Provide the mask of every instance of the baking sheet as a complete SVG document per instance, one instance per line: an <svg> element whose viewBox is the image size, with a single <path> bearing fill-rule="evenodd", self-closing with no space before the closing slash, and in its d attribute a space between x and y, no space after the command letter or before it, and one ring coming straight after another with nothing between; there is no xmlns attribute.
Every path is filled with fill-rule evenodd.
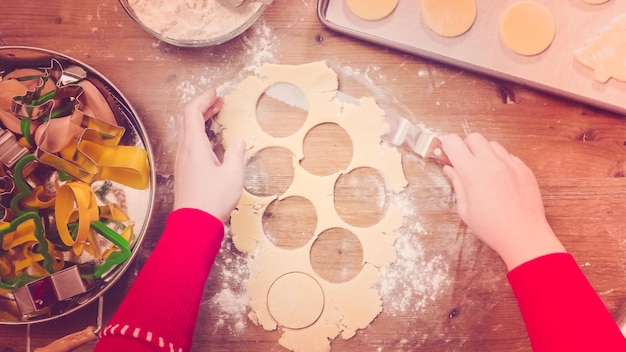
<svg viewBox="0 0 626 352"><path fill-rule="evenodd" d="M589 5L580 0L555 1L537 0L548 8L554 16L556 24L556 35L550 47L542 53L534 56L523 56L515 53L505 46L499 36L499 24L501 16L507 7L519 0L477 0L477 18L469 31L459 37L443 38L426 26L421 17L421 0L400 0L394 12L386 18L376 21L363 20L352 13L348 8L345 0L318 0L318 17L325 26L338 32L398 50L528 86L621 114L626 114L626 83L611 78L608 82L602 83L594 80L594 71L580 63L574 58L574 51L584 46L615 18L626 13L626 1L610 0L602 5Z"/></svg>

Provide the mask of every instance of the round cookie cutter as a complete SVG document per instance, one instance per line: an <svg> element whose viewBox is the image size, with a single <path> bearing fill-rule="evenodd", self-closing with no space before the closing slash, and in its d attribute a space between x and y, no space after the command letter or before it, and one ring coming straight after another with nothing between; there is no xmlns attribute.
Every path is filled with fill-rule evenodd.
<svg viewBox="0 0 626 352"><path fill-rule="evenodd" d="M118 124L126 129L120 144L136 146L146 150L148 157L148 164L150 168L148 189L140 190L132 189L122 185L118 185L125 194L129 212L129 216L134 223L134 235L129 244L131 254L127 260L113 268L97 280L96 284L87 288L84 292L64 300L57 301L40 311L36 311L26 316L19 313L16 300L12 293L0 295L0 324L9 325L28 324L49 321L69 314L101 298L108 289L119 280L131 263L140 247L149 223L153 209L155 192L155 176L152 150L148 140L147 133L136 112L127 99L113 83L93 68L83 62L50 50L24 46L5 46L0 48L0 72L17 68L36 67L48 67L53 59L59 61L63 67L74 67L88 78L98 89L105 98L113 111Z"/></svg>

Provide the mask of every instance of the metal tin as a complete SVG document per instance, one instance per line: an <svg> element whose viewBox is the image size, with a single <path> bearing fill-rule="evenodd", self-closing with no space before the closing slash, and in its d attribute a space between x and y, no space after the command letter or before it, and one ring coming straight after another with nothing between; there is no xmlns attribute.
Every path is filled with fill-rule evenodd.
<svg viewBox="0 0 626 352"><path fill-rule="evenodd" d="M24 314L25 306L19 307L13 294L0 294L0 324L28 324L47 321L69 314L95 301L120 279L135 257L140 247L147 229L154 205L155 181L154 160L152 151L146 131L136 112L129 102L115 85L95 69L80 61L56 52L40 48L21 46L1 46L0 51L0 71L24 67L48 67L52 59L56 59L65 67L78 66L85 70L88 78L100 91L116 114L117 122L126 129L121 144L137 146L146 150L150 169L149 187L144 190L137 190L122 186L128 203L129 215L134 223L135 235L130 244L131 256L124 262L116 266L83 291L77 283L75 274L81 266L89 266L89 262L78 264L79 268L70 270L66 273L62 271L51 275L50 281L60 281L62 286L66 286L68 280L73 283L72 293L55 291L56 298L41 309L25 309L28 314ZM29 299L28 295L23 295L22 303Z"/></svg>

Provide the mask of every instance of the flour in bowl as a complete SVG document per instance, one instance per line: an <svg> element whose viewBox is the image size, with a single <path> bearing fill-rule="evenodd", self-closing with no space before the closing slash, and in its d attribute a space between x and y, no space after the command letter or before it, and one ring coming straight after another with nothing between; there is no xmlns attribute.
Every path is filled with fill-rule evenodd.
<svg viewBox="0 0 626 352"><path fill-rule="evenodd" d="M247 2L236 8L230 8L223 5L216 0L127 0L136 16L144 25L160 35L171 39L184 41L195 40L209 40L223 37L243 27L260 9L263 3L254 1Z"/></svg>

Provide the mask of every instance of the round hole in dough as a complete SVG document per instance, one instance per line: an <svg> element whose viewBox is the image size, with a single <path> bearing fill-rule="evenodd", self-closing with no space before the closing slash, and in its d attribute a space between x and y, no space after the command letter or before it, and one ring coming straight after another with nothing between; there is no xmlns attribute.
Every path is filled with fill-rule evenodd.
<svg viewBox="0 0 626 352"><path fill-rule="evenodd" d="M323 290L319 283L311 275L301 272L291 272L281 276L273 282L268 292L267 299L268 311L278 324L284 327L292 329L303 329L315 323L322 314L325 302Z"/></svg>
<svg viewBox="0 0 626 352"><path fill-rule="evenodd" d="M266 236L274 245L280 248L289 250L301 248L312 240L317 223L316 211L313 205L308 199L297 196L292 196L279 200L275 200L268 205L263 216L263 229Z"/></svg>
<svg viewBox="0 0 626 352"><path fill-rule="evenodd" d="M293 160L294 156L291 150L281 147L268 147L260 151L250 158L245 170L244 181L244 188L252 194L259 196L271 196L284 193L288 189L292 182L294 177Z"/></svg>
<svg viewBox="0 0 626 352"><path fill-rule="evenodd" d="M455 37L464 33L470 29L474 22L477 14L477 9L476 0L423 0L422 5L422 17L429 28L438 34L445 37Z"/></svg>
<svg viewBox="0 0 626 352"><path fill-rule="evenodd" d="M332 228L326 230L320 234L311 247L310 256L310 261L314 271L318 275L328 282L337 283L342 283L350 281L359 274L362 269L363 263L363 247L358 237L346 229L340 228Z"/></svg>
<svg viewBox="0 0 626 352"><path fill-rule="evenodd" d="M348 8L357 16L366 20L379 20L384 18L391 14L395 9L399 1L400 0L346 0Z"/></svg>
<svg viewBox="0 0 626 352"><path fill-rule="evenodd" d="M344 129L337 124L333 123L324 123L316 126L309 130L304 138L303 149L304 159L300 161L300 165L311 174L319 176L325 176L333 174L348 167L353 157L353 147L351 139ZM332 163L327 162L332 154Z"/></svg>
<svg viewBox="0 0 626 352"><path fill-rule="evenodd" d="M553 16L549 10L543 5L537 2L528 0L515 3L505 10L500 23L500 34L503 41L510 49L519 54L529 56L536 55L547 49L553 41L555 34L555 21Z"/></svg>
<svg viewBox="0 0 626 352"><path fill-rule="evenodd" d="M602 4L608 2L608 0L583 0L583 2L594 5L598 4Z"/></svg>
<svg viewBox="0 0 626 352"><path fill-rule="evenodd" d="M256 116L258 124L263 131L273 137L286 137L292 135L302 127L306 120L308 115L308 109L303 109L283 102L263 93L258 99L256 107ZM304 107L308 107L308 101L303 91L298 87L290 83L280 82L280 87L288 87L290 98L293 101L298 101Z"/></svg>
<svg viewBox="0 0 626 352"><path fill-rule="evenodd" d="M372 226L380 222L384 216L387 207L386 186L385 180L381 173L376 169L368 167L360 167L347 174L342 174L335 183L334 194L334 202L337 213L345 222L353 226L364 228Z"/></svg>

